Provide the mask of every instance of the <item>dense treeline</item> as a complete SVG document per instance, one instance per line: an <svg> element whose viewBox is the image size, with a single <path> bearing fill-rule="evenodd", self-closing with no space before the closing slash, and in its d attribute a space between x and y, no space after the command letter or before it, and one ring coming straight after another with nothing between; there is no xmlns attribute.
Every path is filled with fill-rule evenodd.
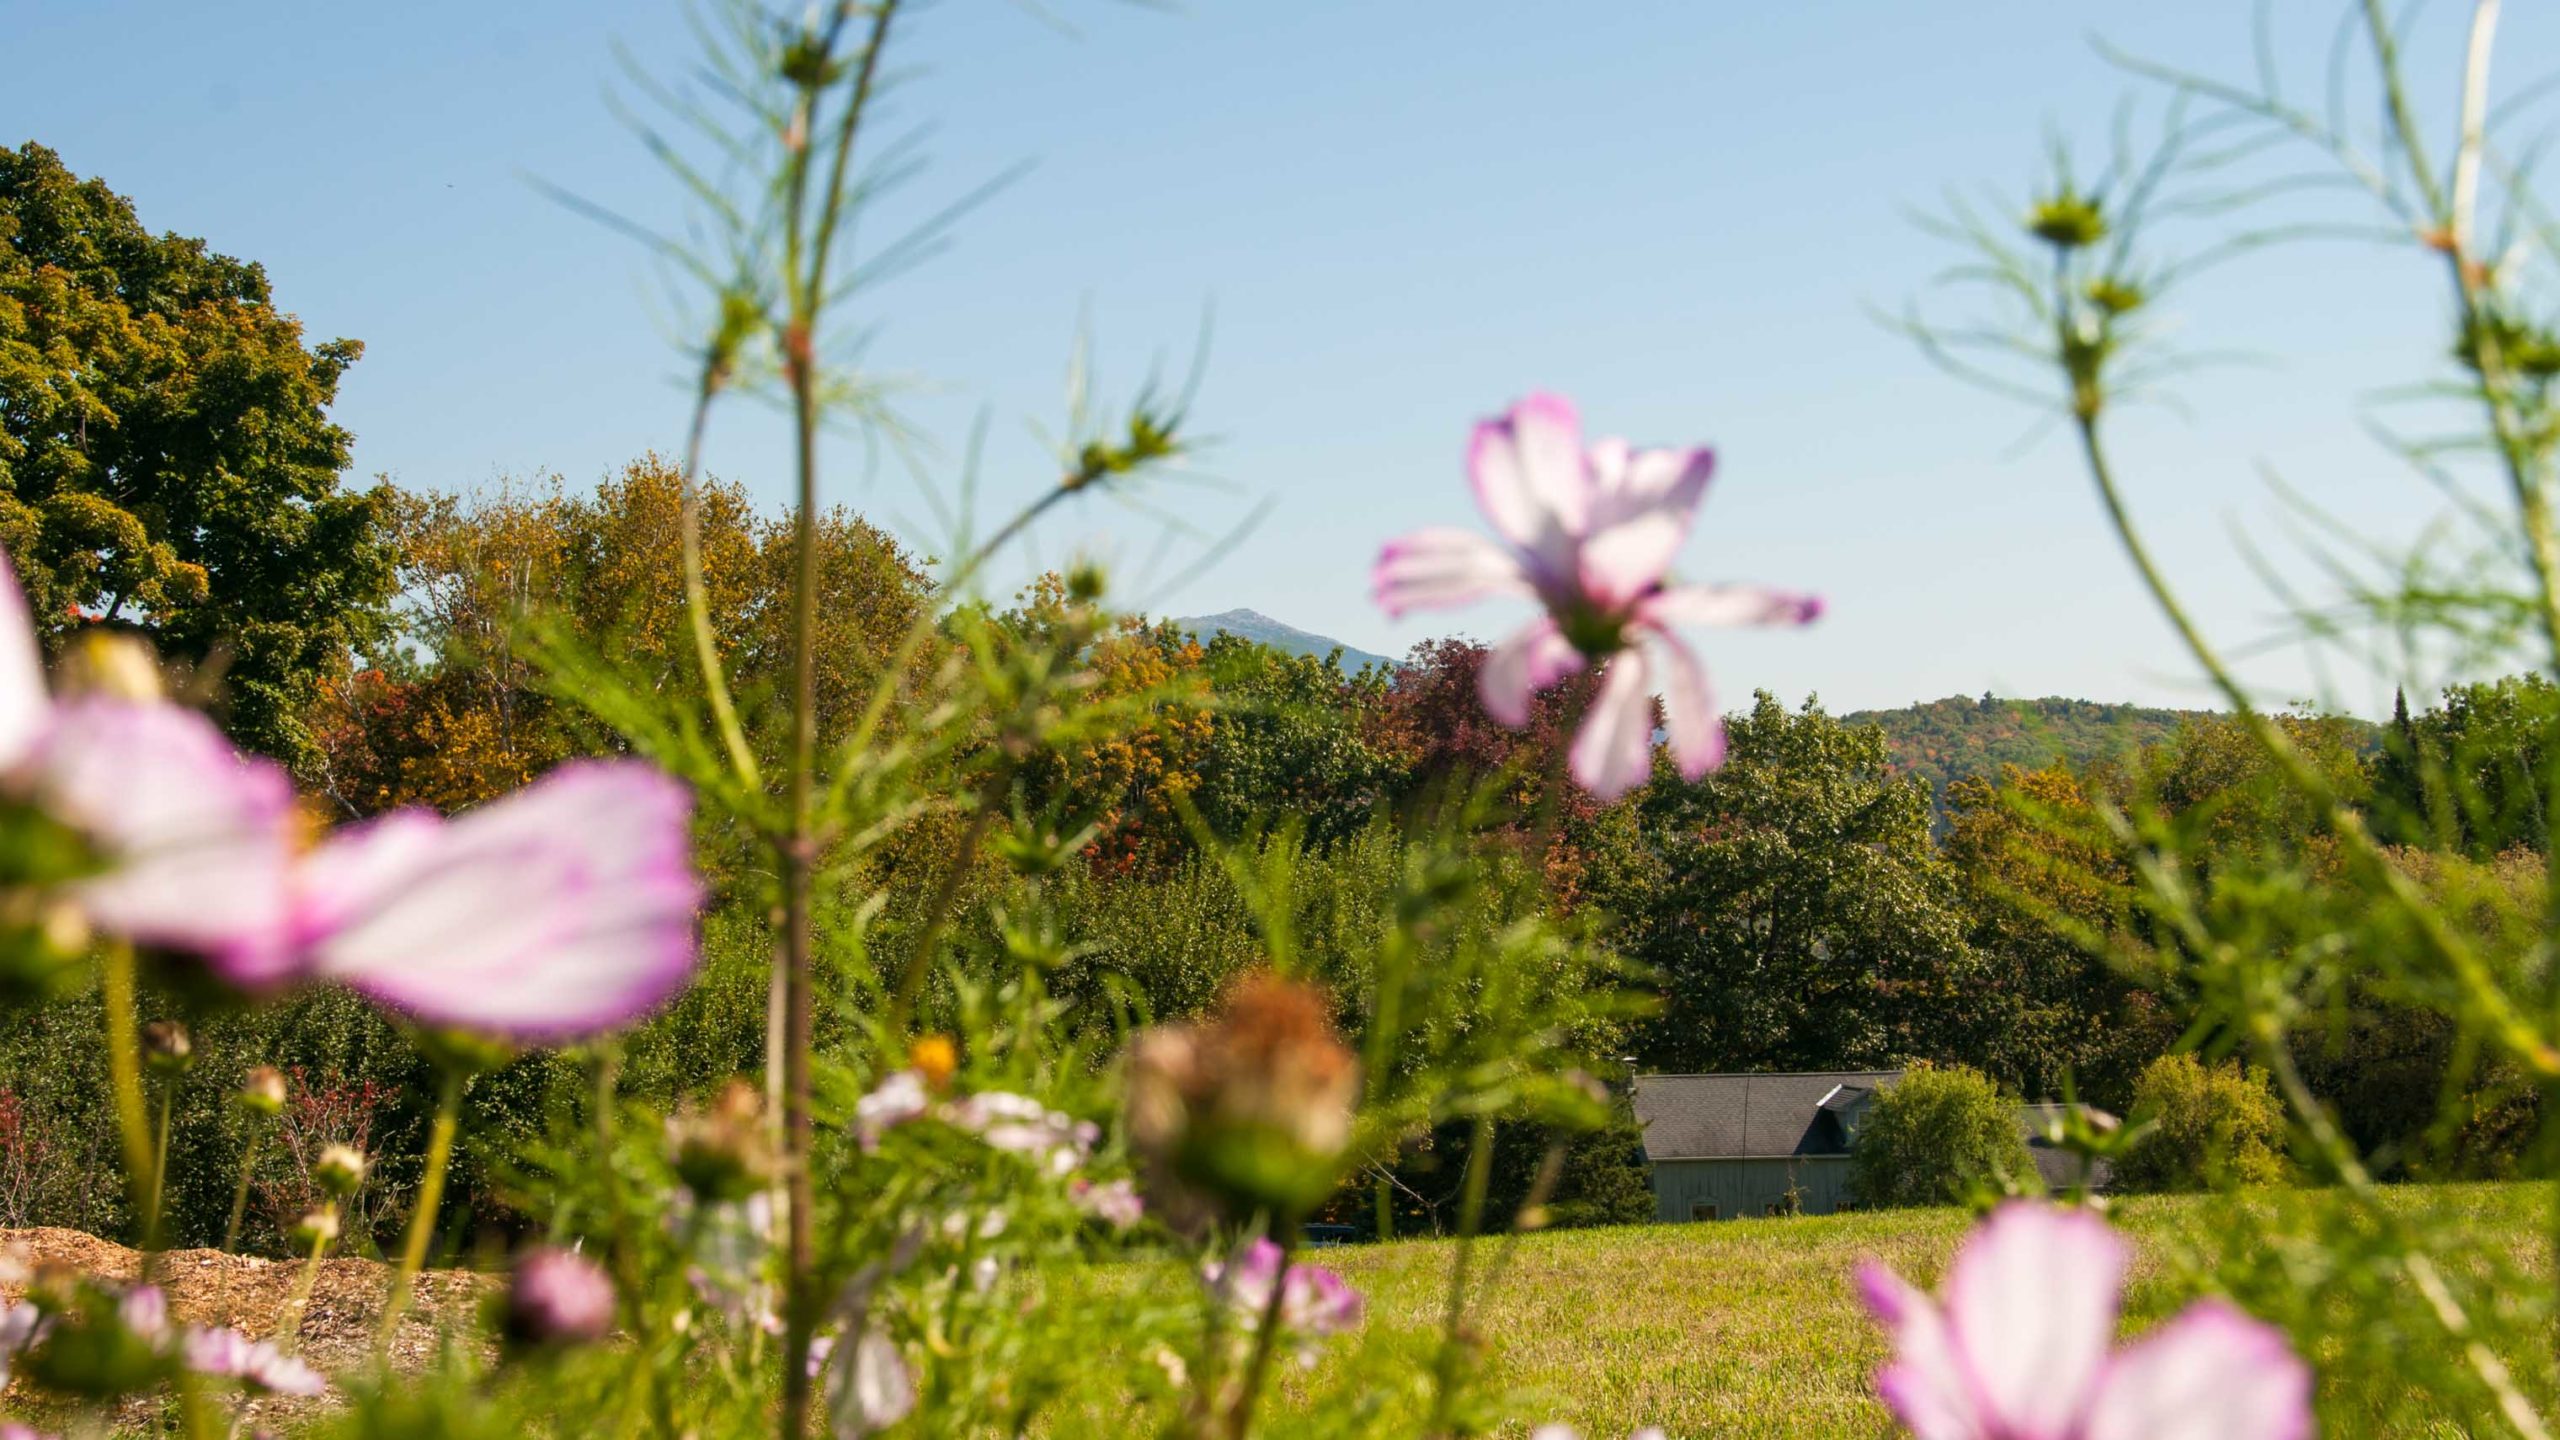
<svg viewBox="0 0 2560 1440"><path fill-rule="evenodd" d="M1524 730L1492 723L1476 695L1481 646L1430 641L1398 667L1360 667L1134 618L1080 648L1084 700L1144 719L999 765L1007 826L960 845L946 816L918 814L834 893L891 897L856 928L882 951L919 946L923 896L948 885L961 900L926 1005L967 1006L1001 981L962 957L1041 966L1105 1055L1125 1024L1197 1011L1268 949L1276 912L1357 1037L1359 984L1398 897L1435 896L1443 944L1490 947L1533 910L1565 916L1584 941L1538 959L1539 984L1595 997L1556 1041L1658 1070L1969 1065L2012 1093L2126 1107L2158 1058L2201 1041L2134 880L2137 866L2176 855L2202 886L2284 885L2353 905L2323 827L2230 719L2069 702L1938 701L1863 724L1763 695L1731 719L1728 763L1693 783L1658 759L1651 784L1610 806L1563 782L1562 747L1588 687L1572 680L1540 698ZM95 624L140 629L197 679L242 742L289 761L344 824L406 805L464 810L574 756L614 748L611 697L687 687L700 664L681 589L681 477L651 456L583 491L547 478L464 499L344 487L346 437L324 414L354 341L306 348L258 269L142 228L124 201L33 145L0 157L0 531L54 635ZM2545 769L2560 691L2534 677L2458 688L2381 728L2335 716L2286 716L2291 737L2501 965L2537 966L2548 844ZM171 969L149 1003L197 1024L204 1059L178 1107L173 1213L182 1239L219 1231L240 1142L219 1096L250 1063L284 1063L301 1078L287 1136L257 1177L252 1235L270 1242L304 1203L298 1151L358 1139L384 1156L356 1220L395 1226L422 1131L423 1062L399 1029L328 994L249 1014L226 1011ZM2379 979L2319 996L2295 1015L2306 1080L2387 1173L2504 1173L2536 1126L2531 1092L2474 1057L2420 1000ZM953 602L895 539L847 511L821 517L820 733L840 736L882 676L918 680L1068 624L1088 576L1047 576L1007 602ZM95 997L68 995L0 1037L0 1219L116 1228L122 1203L101 1138ZM770 884L744 835L699 836L712 891L702 978L618 1056L626 1090L670 1102L765 1065ZM699 493L712 648L748 712L782 703L789 532L717 479ZM586 1061L530 1055L473 1090L483 1150L465 1185L481 1222L506 1224L505 1159ZM1625 1125L1581 1143L1554 1208L1562 1219L1634 1218L1651 1212ZM1466 1127L1446 1126L1372 1182L1406 1225L1445 1219ZM1398 835L1458 825L1490 877L1452 901L1409 872ZM866 966L836 974L820 1037L864 1023ZM1006 869L1050 874L1044 914L1007 914L990 902ZM1498 1186L1517 1195L1542 1160L1540 1136L1503 1134Z"/></svg>

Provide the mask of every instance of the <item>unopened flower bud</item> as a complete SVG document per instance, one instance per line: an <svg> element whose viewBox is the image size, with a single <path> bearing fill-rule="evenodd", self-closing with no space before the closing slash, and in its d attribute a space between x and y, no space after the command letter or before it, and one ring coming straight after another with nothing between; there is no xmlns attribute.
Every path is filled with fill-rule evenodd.
<svg viewBox="0 0 2560 1440"><path fill-rule="evenodd" d="M56 670L56 688L59 693L154 704L167 698L159 661L147 643L133 634L107 629L90 629L79 636L65 651Z"/></svg>
<svg viewBox="0 0 2560 1440"><path fill-rule="evenodd" d="M613 1326L617 1300L610 1280L599 1266L572 1251L546 1247L528 1252L518 1260L505 1301L502 1324L507 1339L516 1345L536 1348L587 1343L605 1338Z"/></svg>
<svg viewBox="0 0 2560 1440"><path fill-rule="evenodd" d="M1235 1218L1263 1209L1284 1216L1301 1215L1331 1192L1349 1139L1360 1077L1357 1061L1336 1035L1319 992L1263 972L1240 981L1219 1014L1209 1023L1142 1032L1129 1057L1127 1106L1130 1143L1147 1159L1151 1180L1177 1215L1200 1207Z"/></svg>
<svg viewBox="0 0 2560 1440"><path fill-rule="evenodd" d="M2036 203L2027 216L2027 228L2035 235L2062 250L2080 249L2095 244L2106 236L2109 227L2096 203L2067 188L2058 195Z"/></svg>
<svg viewBox="0 0 2560 1440"><path fill-rule="evenodd" d="M680 1181L700 1200L711 1203L742 1199L761 1189L773 1173L761 1094L751 1082L733 1078L708 1109L686 1108L668 1121L671 1162Z"/></svg>
<svg viewBox="0 0 2560 1440"><path fill-rule="evenodd" d="M260 1065L251 1068L246 1074L235 1098L244 1110L271 1116L281 1113L287 1099L287 1082L282 1072L273 1065Z"/></svg>
<svg viewBox="0 0 2560 1440"><path fill-rule="evenodd" d="M192 1063L192 1041L188 1030L182 1022L163 1020L148 1023L141 1028L141 1044L146 1064L156 1073L172 1077L184 1073Z"/></svg>
<svg viewBox="0 0 2560 1440"><path fill-rule="evenodd" d="M309 1211L294 1223L292 1235L298 1246L306 1250L334 1242L340 1234L340 1221L334 1209L324 1206Z"/></svg>
<svg viewBox="0 0 2560 1440"><path fill-rule="evenodd" d="M363 1153L348 1145L334 1144L324 1147L312 1169L312 1178L322 1189L335 1198L344 1199L354 1194L363 1182L367 1168L367 1160Z"/></svg>

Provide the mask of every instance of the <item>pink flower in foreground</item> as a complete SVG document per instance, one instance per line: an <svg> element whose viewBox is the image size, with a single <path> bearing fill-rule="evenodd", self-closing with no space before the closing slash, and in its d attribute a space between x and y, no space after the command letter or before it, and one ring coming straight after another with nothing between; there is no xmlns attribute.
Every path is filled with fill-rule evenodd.
<svg viewBox="0 0 2560 1440"><path fill-rule="evenodd" d="M185 1368L202 1376L237 1379L253 1390L282 1395L309 1396L324 1393L330 1386L319 1372L297 1358L285 1354L269 1342L253 1340L235 1328L190 1328L183 1337Z"/></svg>
<svg viewBox="0 0 2560 1440"><path fill-rule="evenodd" d="M503 1312L508 1338L528 1346L571 1345L601 1340L611 1332L618 1302L611 1281L597 1264L572 1251L545 1246L529 1251L517 1260Z"/></svg>
<svg viewBox="0 0 2560 1440"><path fill-rule="evenodd" d="M253 972L282 914L293 826L293 794L285 772L270 761L241 756L205 716L171 703L93 695L58 701L49 696L29 608L4 554L0 556L0 774L53 818L85 835L107 869L74 885L68 895L91 925L145 944L203 953L228 969Z"/></svg>
<svg viewBox="0 0 2560 1440"><path fill-rule="evenodd" d="M1427 528L1388 543L1373 569L1374 596L1391 615L1507 595L1535 599L1547 612L1496 646L1480 671L1479 690L1489 715L1513 729L1527 725L1533 695L1590 664L1608 662L1599 692L1570 751L1576 781L1606 801L1643 784L1651 768L1654 692L1659 683L1672 753L1682 775L1695 780L1721 761L1725 739L1702 664L1673 628L1680 625L1807 624L1821 613L1819 598L1743 585L1672 585L1666 577L1712 474L1713 454L1706 448L1636 450L1620 439L1603 439L1585 449L1575 408L1561 397L1533 393L1503 417L1478 424L1467 459L1477 501L1502 541L1454 528Z"/></svg>
<svg viewBox="0 0 2560 1440"><path fill-rule="evenodd" d="M1364 1316L1364 1300L1342 1277L1325 1267L1288 1263L1280 1247L1268 1238L1258 1238L1232 1266L1213 1260L1202 1265L1202 1277L1212 1291L1222 1296L1243 1334L1258 1330L1271 1303L1275 1283L1280 1286L1279 1328L1283 1335L1299 1340L1302 1358L1313 1359L1313 1342L1357 1328Z"/></svg>
<svg viewBox="0 0 2560 1440"><path fill-rule="evenodd" d="M629 1025L670 997L687 982L699 958L693 919L702 891L690 865L690 792L654 767L633 760L566 763L521 791L449 820L418 809L395 812L334 836L305 859L296 874L288 934L291 974L343 984L422 1022L533 1042L571 1038Z"/></svg>
<svg viewBox="0 0 2560 1440"><path fill-rule="evenodd" d="M1943 1306L1876 1264L1861 1267L1860 1281L1870 1307L1889 1331L1896 1355L1876 1378L1886 1404L1919 1440L2303 1440L2312 1433L2310 1373L2279 1332L2219 1300L2200 1301L2130 1346L2110 1350L2128 1255L2124 1241L2093 1215L2024 1201L2003 1205L1967 1239L1948 1273Z"/></svg>

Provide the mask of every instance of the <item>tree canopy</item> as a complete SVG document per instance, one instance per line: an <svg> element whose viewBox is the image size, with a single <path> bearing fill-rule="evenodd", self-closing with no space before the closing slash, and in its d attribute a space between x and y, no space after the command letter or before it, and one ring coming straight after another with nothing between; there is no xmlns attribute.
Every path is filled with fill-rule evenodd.
<svg viewBox="0 0 2560 1440"><path fill-rule="evenodd" d="M202 240L147 231L130 202L97 180L74 176L51 149L33 143L0 152L0 532L49 639L93 622L140 629L173 661L220 666L222 712L239 742L302 765L313 755L303 713L319 679L343 669L351 650L373 637L393 581L388 488L343 486L352 437L326 414L362 344L345 338L307 346L299 320L277 307L263 268L213 252Z"/></svg>

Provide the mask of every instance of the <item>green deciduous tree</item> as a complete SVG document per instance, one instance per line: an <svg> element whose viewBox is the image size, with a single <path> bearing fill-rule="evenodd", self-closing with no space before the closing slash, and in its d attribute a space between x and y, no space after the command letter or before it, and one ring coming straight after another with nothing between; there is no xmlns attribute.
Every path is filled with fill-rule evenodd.
<svg viewBox="0 0 2560 1440"><path fill-rule="evenodd" d="M1967 1066L1934 1067L1922 1063L1872 1101L1858 1126L1852 1149L1851 1186L1860 1203L1875 1206L1908 1206L1950 1203L1976 1183L1995 1185L2030 1175L2035 1167L2020 1127L2018 1102L1982 1073Z"/></svg>
<svg viewBox="0 0 2560 1440"><path fill-rule="evenodd" d="M1646 1066L1676 1070L1856 1068L1958 1053L1969 957L1953 873L1930 838L1930 800L1925 782L1891 773L1881 731L1844 724L1811 702L1794 714L1763 692L1750 712L1730 719L1728 761L1700 782L1684 785L1665 766L1635 805L1636 820L1595 858L1597 903L1621 921L1620 947L1653 971L1667 1005L1639 1042Z"/></svg>
<svg viewBox="0 0 2560 1440"><path fill-rule="evenodd" d="M2189 1053L2162 1056L2145 1069L2137 1083L2131 1119L2152 1129L2115 1168L2114 1183L2129 1190L2188 1190L2222 1186L2275 1183L2285 1177L2285 1163L2276 1148L2284 1134L2284 1113L2263 1070L2233 1062L2207 1066Z"/></svg>
<svg viewBox="0 0 2560 1440"><path fill-rule="evenodd" d="M325 413L361 344L343 339L306 347L300 321L276 306L263 268L212 252L203 241L147 231L124 196L68 171L54 152L32 143L0 154L0 535L50 636L89 621L139 627L176 660L222 662L225 715L237 740L300 764L311 757L302 714L318 680L345 667L350 650L372 636L393 582L386 488L344 488L351 436Z"/></svg>

